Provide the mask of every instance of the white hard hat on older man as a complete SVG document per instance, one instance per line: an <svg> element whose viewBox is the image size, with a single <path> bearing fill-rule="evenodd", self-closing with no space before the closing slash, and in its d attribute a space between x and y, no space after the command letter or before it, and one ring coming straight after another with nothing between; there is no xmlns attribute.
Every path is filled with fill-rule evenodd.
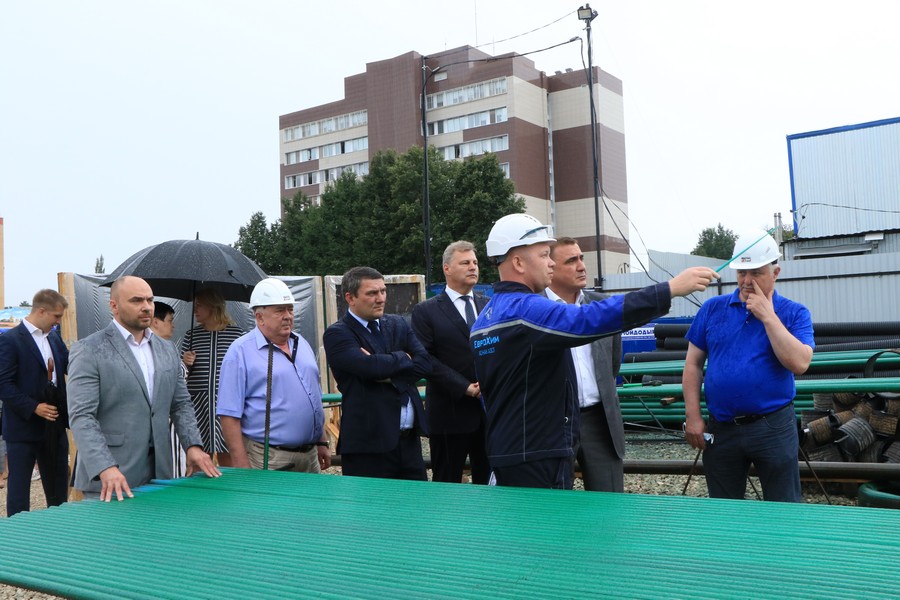
<svg viewBox="0 0 900 600"><path fill-rule="evenodd" d="M733 270L752 270L777 261L781 255L777 242L767 231L761 229L753 230L742 233L735 242L734 255L729 265Z"/></svg>
<svg viewBox="0 0 900 600"><path fill-rule="evenodd" d="M250 304L251 308L262 306L273 306L294 303L294 297L287 285L281 280L274 278L267 278L257 283L252 292L250 300Z"/></svg>

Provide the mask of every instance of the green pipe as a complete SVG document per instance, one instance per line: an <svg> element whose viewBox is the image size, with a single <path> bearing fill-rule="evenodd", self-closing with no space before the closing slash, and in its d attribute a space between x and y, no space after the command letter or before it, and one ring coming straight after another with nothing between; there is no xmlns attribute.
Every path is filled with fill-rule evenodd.
<svg viewBox="0 0 900 600"><path fill-rule="evenodd" d="M883 350L860 350L856 351L826 352L814 353L812 359L810 367L810 371L823 371L830 367L843 366L864 366L871 356ZM629 376L646 374L650 375L659 374L681 374L684 370L684 360L668 360L663 361L628 363L623 363L620 368L620 375ZM878 359L878 365L900 365L900 355L892 354L886 354Z"/></svg>
<svg viewBox="0 0 900 600"><path fill-rule="evenodd" d="M795 382L797 394L848 392L900 392L900 377L886 377L882 378L823 379L819 380L799 380ZM656 386L639 386L616 389L620 398L626 397L645 396L656 397L679 396L683 395L681 384L665 384Z"/></svg>

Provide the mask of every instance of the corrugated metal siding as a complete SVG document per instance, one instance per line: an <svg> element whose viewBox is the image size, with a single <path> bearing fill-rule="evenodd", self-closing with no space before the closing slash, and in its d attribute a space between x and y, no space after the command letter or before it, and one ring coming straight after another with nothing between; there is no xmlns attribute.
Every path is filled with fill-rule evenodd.
<svg viewBox="0 0 900 600"><path fill-rule="evenodd" d="M819 237L900 228L900 119L896 119L834 130L788 136L792 193L796 227L800 237Z"/></svg>
<svg viewBox="0 0 900 600"><path fill-rule="evenodd" d="M806 306L811 312L814 322L843 322L896 321L900 316L900 253L880 254L788 261L781 261L782 270L775 288L779 293ZM656 266L650 271L654 280L662 282L672 277L661 269L677 275L686 265L706 265L710 259L685 255L650 253ZM642 273L621 274L604 277L604 286L608 293L624 293L653 283L650 277ZM691 297L699 302L719 293L728 294L734 291L736 284L735 272L730 267L720 271L722 285ZM686 299L675 299L668 317L694 316L700 308Z"/></svg>
<svg viewBox="0 0 900 600"><path fill-rule="evenodd" d="M900 232L880 231L884 239L874 241L866 240L866 234L861 234L814 239L806 238L802 239L798 238L787 242L783 245L784 259L789 260L794 259L798 253L813 251L822 252L841 247L862 245L870 248L864 253L881 254L900 253ZM840 252L833 252L834 256Z"/></svg>
<svg viewBox="0 0 900 600"><path fill-rule="evenodd" d="M75 598L241 598L771 598L850 599L897 596L900 591L900 511L869 508L506 488L229 469L220 480L196 478L171 482L121 503L80 502L0 520L0 581Z"/></svg>

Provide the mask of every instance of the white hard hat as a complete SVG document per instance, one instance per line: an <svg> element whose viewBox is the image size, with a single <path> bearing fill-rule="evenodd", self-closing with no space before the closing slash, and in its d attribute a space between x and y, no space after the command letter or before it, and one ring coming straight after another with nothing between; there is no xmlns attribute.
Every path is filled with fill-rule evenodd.
<svg viewBox="0 0 900 600"><path fill-rule="evenodd" d="M752 270L777 261L781 256L776 240L767 232L760 229L742 233L735 242L734 254L729 266L737 270Z"/></svg>
<svg viewBox="0 0 900 600"><path fill-rule="evenodd" d="M281 305L294 303L294 297L287 285L281 280L274 278L267 278L257 283L252 292L250 300L250 307Z"/></svg>
<svg viewBox="0 0 900 600"><path fill-rule="evenodd" d="M488 257L504 257L511 248L539 243L554 242L552 227L541 224L539 220L527 214L511 214L500 218L493 226L486 242L487 253Z"/></svg>

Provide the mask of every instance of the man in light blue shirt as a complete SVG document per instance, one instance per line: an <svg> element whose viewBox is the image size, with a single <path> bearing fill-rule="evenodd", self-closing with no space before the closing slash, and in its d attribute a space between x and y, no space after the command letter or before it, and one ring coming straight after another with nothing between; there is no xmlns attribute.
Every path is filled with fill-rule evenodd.
<svg viewBox="0 0 900 600"><path fill-rule="evenodd" d="M316 473L331 466L331 456L324 426L324 417L318 367L313 351L306 341L293 333L294 315L293 296L283 281L270 278L258 283L251 297L257 327L237 340L229 348L221 365L217 409L226 443L233 458L235 467L262 469L264 464L266 435L269 443L268 469ZM267 381L271 376L271 395L267 399ZM265 426L267 407L270 414L268 433Z"/></svg>

